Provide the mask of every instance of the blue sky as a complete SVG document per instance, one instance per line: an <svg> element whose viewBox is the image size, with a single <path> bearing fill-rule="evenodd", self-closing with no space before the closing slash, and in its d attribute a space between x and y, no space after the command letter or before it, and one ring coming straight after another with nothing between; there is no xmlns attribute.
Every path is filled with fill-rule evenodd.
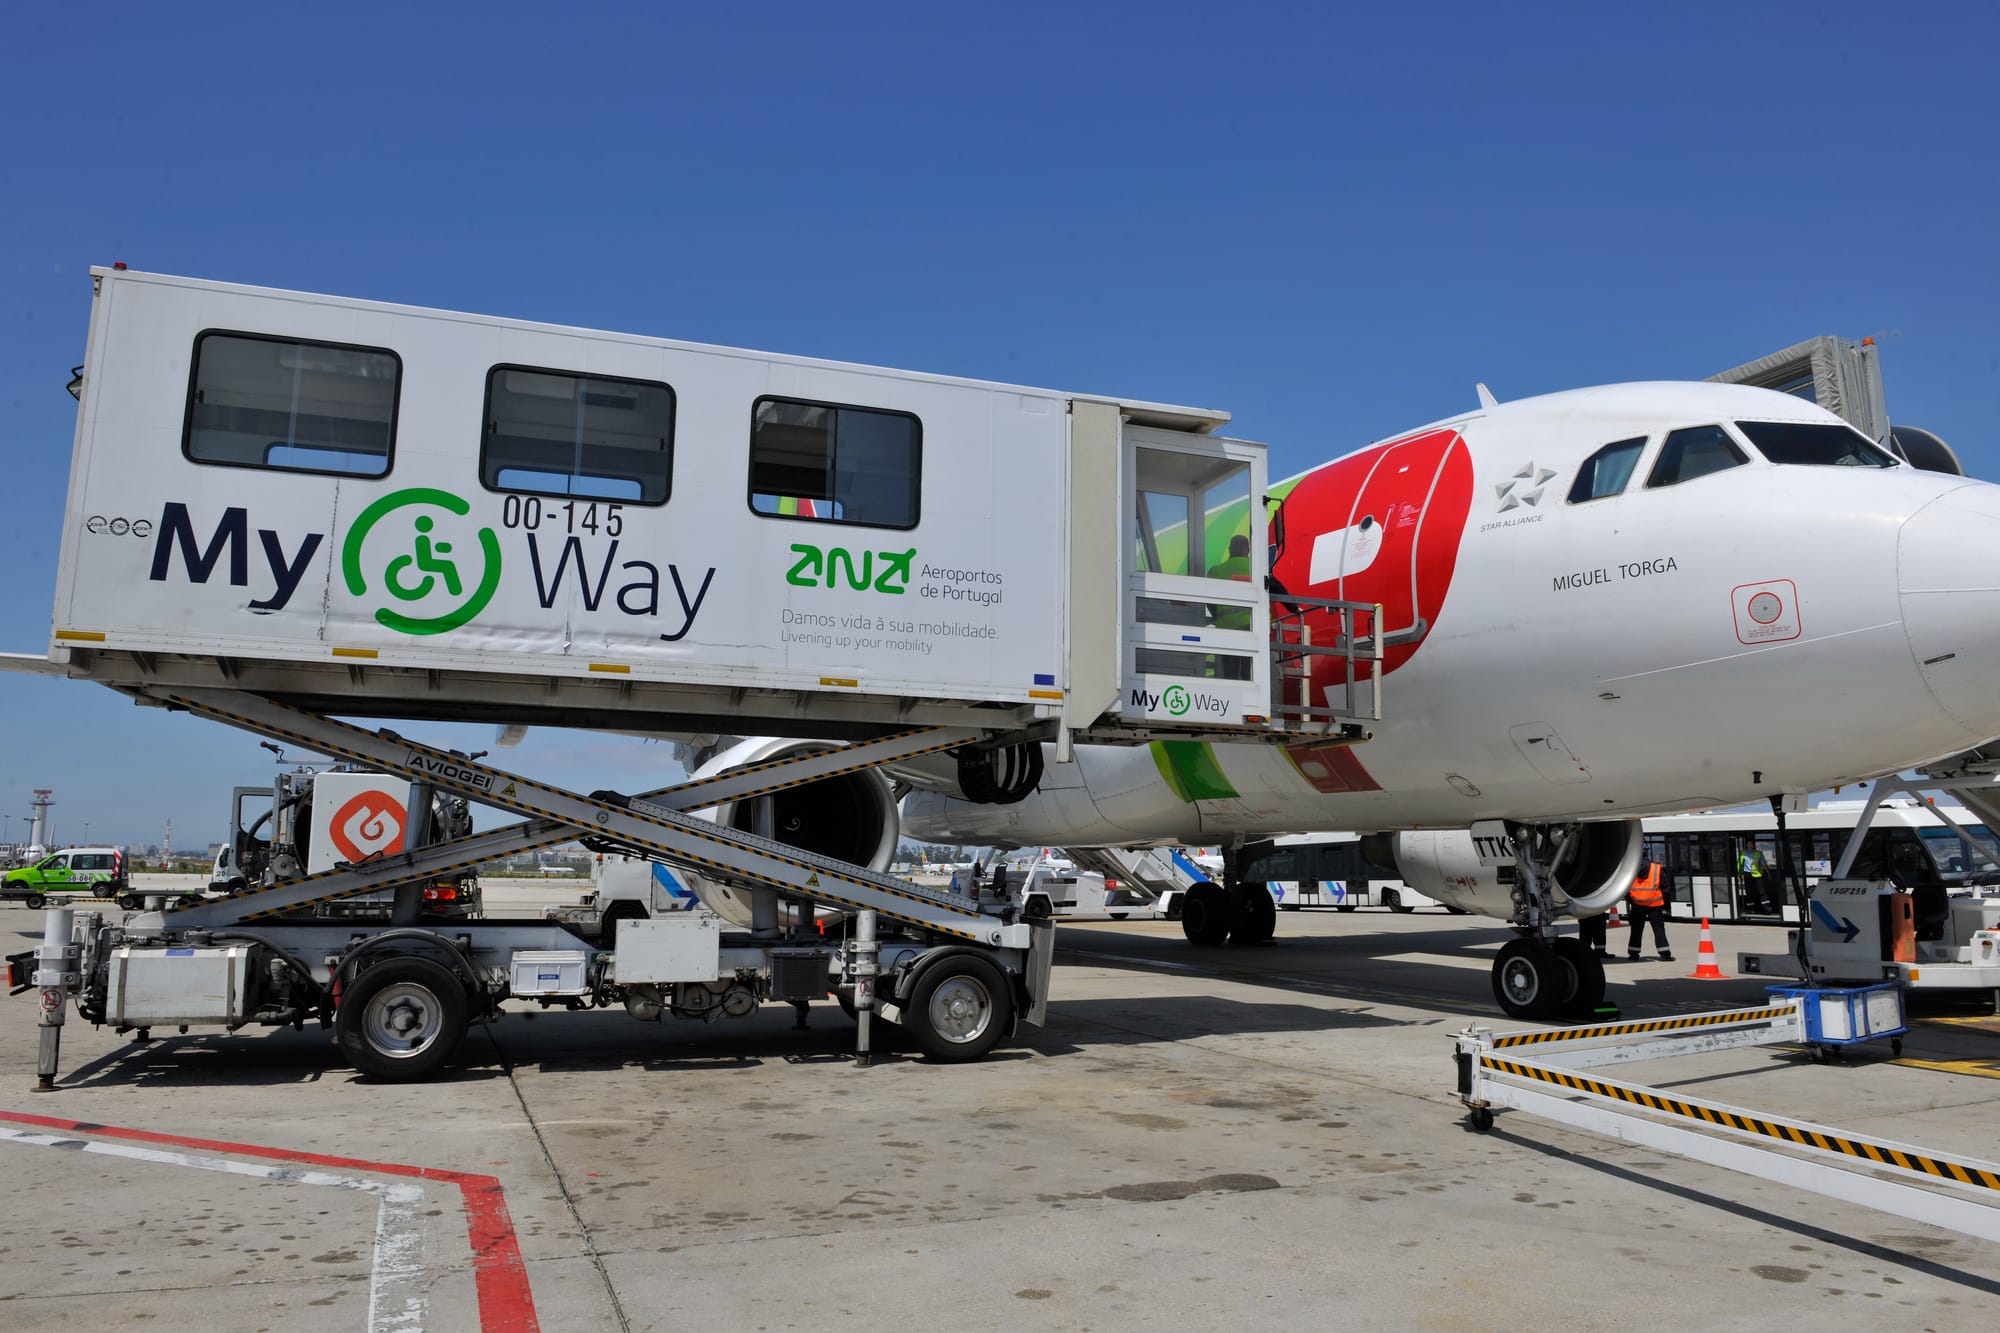
<svg viewBox="0 0 2000 1333"><path fill-rule="evenodd" d="M1504 398L1614 379L1699 377L1819 333L1879 339L1891 415L1939 431L1981 476L2000 477L1989 411L2000 383L1992 51L2000 48L2000 12L1989 5L1390 6L1148 5L526 6L40 6L11 15L0 67L0 436L11 484L0 536L0 649L44 650L75 412L62 384L82 356L93 262L1231 409L1237 434L1272 442L1275 477L1458 408L1482 379ZM90 685L0 676L0 840L22 836L30 787L54 787L60 837L157 841L168 817L181 847L220 837L229 787L269 772L253 739L214 725L144 712ZM663 748L612 738L537 733L507 761L537 776L586 787L658 785L675 776Z"/></svg>

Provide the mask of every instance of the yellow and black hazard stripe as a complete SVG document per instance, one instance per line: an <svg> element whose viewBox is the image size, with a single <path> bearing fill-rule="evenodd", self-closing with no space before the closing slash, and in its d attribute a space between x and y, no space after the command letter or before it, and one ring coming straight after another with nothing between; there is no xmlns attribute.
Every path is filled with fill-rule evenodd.
<svg viewBox="0 0 2000 1333"><path fill-rule="evenodd" d="M485 791L471 784L456 784L430 779L438 785L473 788L474 798L501 801L518 812L553 820L575 829L575 820L522 797L521 789L582 803L611 815L631 812L517 775L502 774L508 782L500 791ZM276 737L360 763L380 767L382 761L365 752L226 710L209 703L172 695L171 700L193 712L231 722L247 730ZM956 910L931 895L872 883L775 852L758 853L816 876L812 887L821 898L838 905L861 908L863 904L824 888L826 878L946 911ZM652 840L622 832L617 839L658 853L665 859L710 867L728 875L754 879L795 893L798 887L765 878L715 859L697 856ZM980 933L942 925L923 917L882 909L887 916L927 930L984 943ZM477 768L471 761L398 736L393 743L399 747L444 758L461 767ZM736 846L731 838L694 827L677 831L724 846ZM274 704L288 713L298 711Z"/></svg>
<svg viewBox="0 0 2000 1333"><path fill-rule="evenodd" d="M269 907L245 914L245 922L270 919L375 890L378 886L362 885L330 893L292 901L281 907ZM318 879L330 879L353 871L369 869L369 862L359 862L339 867L297 880L293 880L230 895L232 901L251 905L258 896L273 893L280 889L294 889ZM420 871L414 878L437 879L470 872L493 859L491 853ZM574 836L574 830L566 827L549 837L518 845L518 851L530 851L568 841Z"/></svg>
<svg viewBox="0 0 2000 1333"><path fill-rule="evenodd" d="M1984 1165L1960 1163L1883 1144L1808 1128L1783 1121L1747 1115L1560 1070L1481 1054L1480 1059L1487 1070L1569 1089L1720 1127L1889 1166L1964 1185L2000 1192L2000 1171Z"/></svg>
<svg viewBox="0 0 2000 1333"><path fill-rule="evenodd" d="M1784 1004L1751 1009L1654 1020L1644 1020L1579 1028L1526 1032L1502 1035L1491 1039L1494 1049L1615 1036L1640 1035L1697 1029L1761 1021L1773 1021L1790 1016L1794 1011L1792 1005Z"/></svg>

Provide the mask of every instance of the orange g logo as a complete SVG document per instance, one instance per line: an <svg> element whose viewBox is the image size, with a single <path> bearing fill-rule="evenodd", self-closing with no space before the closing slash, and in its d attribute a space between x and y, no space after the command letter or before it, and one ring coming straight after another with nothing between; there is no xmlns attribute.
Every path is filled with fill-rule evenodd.
<svg viewBox="0 0 2000 1333"><path fill-rule="evenodd" d="M365 791L352 798L335 813L330 826L330 836L342 859L351 863L402 850L406 815L403 805L380 791Z"/></svg>

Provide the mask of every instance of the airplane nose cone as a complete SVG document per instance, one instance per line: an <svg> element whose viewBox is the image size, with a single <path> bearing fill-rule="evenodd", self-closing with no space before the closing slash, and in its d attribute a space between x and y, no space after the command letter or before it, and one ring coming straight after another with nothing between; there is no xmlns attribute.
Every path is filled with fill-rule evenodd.
<svg viewBox="0 0 2000 1333"><path fill-rule="evenodd" d="M1899 530L1898 581L1905 630L1920 673L1941 707L1980 741L2000 735L2000 487L1977 483L1949 491L1919 509Z"/></svg>

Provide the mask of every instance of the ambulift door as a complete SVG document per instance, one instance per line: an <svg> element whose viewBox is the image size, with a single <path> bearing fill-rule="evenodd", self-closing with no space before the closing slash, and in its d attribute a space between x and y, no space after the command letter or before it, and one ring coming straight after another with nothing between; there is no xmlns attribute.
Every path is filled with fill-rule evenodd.
<svg viewBox="0 0 2000 1333"><path fill-rule="evenodd" d="M1236 727L1265 722L1268 711L1268 603L1264 592L1267 556L1262 508L1252 500L1264 494L1266 478L1263 446L1127 424L1121 432L1122 530L1127 533L1122 717L1151 726Z"/></svg>

